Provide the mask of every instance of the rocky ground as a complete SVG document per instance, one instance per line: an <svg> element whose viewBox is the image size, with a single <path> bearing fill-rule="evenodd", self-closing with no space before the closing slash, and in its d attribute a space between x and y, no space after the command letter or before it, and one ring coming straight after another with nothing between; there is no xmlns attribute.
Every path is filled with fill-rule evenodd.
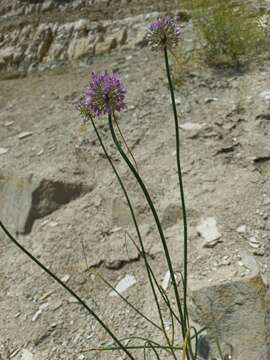
<svg viewBox="0 0 270 360"><path fill-rule="evenodd" d="M118 298L111 296L111 290L104 284L99 275L116 285L123 279L134 284L122 293L143 312L158 321L142 259L127 235L136 236L121 190L106 160L91 126L82 127L81 117L75 107L92 71L117 70L128 90L128 107L118 120L137 161L140 173L150 191L158 210L176 271L181 271L183 254L183 231L176 172L174 125L163 59L145 46L144 35L147 23L158 15L155 11L172 11L180 20L182 16L172 2L124 2L120 8L115 0L104 3L71 1L58 7L53 1L35 4L2 1L2 29L11 29L1 37L0 55L2 67L0 89L0 216L22 244L72 288L77 291L120 337L149 335L158 340L162 337ZM217 332L226 352L236 360L269 360L269 303L268 286L270 273L269 250L270 228L270 155L269 138L270 100L269 59L267 55L256 61L241 74L230 71L216 71L204 65L189 64L181 85L176 88L176 100L180 118L182 161L189 227L189 275L193 322L206 324L214 317ZM95 321L76 302L1 234L0 239L0 353L3 359L120 359L121 355L84 351L92 347L109 344L110 339ZM149 209L132 175L119 157L112 143L106 118L97 121L100 133L128 188L139 220L149 258L158 278L172 297L172 292L165 280L167 271L158 234ZM28 26L29 33L24 39L19 35ZM15 26L16 19L22 19L20 30ZM135 352L136 358L143 359L143 352ZM85 21L85 5L91 6ZM63 34L64 28L68 29L65 44ZM182 22L188 33L190 23ZM56 50L60 43L62 48L57 56ZM69 15L64 21L61 11ZM97 34L103 32L103 41ZM172 327L168 317L166 325ZM21 52L16 61L16 51ZM4 51L12 55L3 56Z"/></svg>

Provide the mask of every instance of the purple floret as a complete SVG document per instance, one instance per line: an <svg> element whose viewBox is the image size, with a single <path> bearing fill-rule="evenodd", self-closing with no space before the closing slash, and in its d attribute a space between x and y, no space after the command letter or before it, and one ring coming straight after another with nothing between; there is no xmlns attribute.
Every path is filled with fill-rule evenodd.
<svg viewBox="0 0 270 360"><path fill-rule="evenodd" d="M117 74L114 72L110 75L106 70L104 73L98 73L92 72L92 76L89 84L85 90L83 99L79 102L79 110L85 115L89 114L94 115L98 117L103 114L111 114L117 111L119 112L126 108L125 98L126 90L120 81Z"/></svg>
<svg viewBox="0 0 270 360"><path fill-rule="evenodd" d="M180 40L181 28L175 24L174 20L169 16L164 16L159 18L151 24L150 23L148 34L147 36L152 49L162 49L165 47L172 48L176 46Z"/></svg>

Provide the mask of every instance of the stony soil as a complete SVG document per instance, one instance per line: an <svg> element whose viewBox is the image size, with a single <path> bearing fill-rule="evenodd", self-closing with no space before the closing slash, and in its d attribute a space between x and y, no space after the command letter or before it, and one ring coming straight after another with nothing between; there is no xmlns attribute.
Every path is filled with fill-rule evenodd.
<svg viewBox="0 0 270 360"><path fill-rule="evenodd" d="M137 161L140 173L151 192L163 225L176 271L181 269L183 254L183 227L179 210L179 197L175 156L174 124L163 59L144 47L130 49L119 49L91 59L91 64L70 65L40 73L31 73L27 77L5 80L0 82L0 147L9 150L0 156L0 171L13 172L18 176L47 177L54 176L65 181L93 184L93 190L35 222L29 234L16 236L18 240L90 304L119 336L152 336L157 340L161 337L118 298L109 296L110 290L99 278L99 274L115 285L127 274L136 277L136 283L123 294L140 309L154 319L158 320L142 259L126 235L136 235L120 188L102 151L91 126L82 129L80 116L75 107L92 71L117 70L128 89L128 108L118 120ZM252 273L257 265L268 284L270 267L269 254L270 224L269 212L270 200L270 181L269 110L270 101L269 58L259 59L241 74L230 71L216 71L203 66L190 65L182 83L175 91L181 126L181 150L189 229L189 266L191 287L240 278ZM110 343L110 339L95 321L73 299L5 238L0 234L0 340L3 359L119 359L121 355L83 351L94 346ZM149 258L158 278L162 282L167 270L158 234L146 202L130 172L118 155L112 143L106 118L97 121L98 129L128 188L140 222ZM214 218L221 236L220 241L211 247L206 247L196 228L206 218ZM25 131L33 133L28 137L18 140L18 135ZM142 353L137 352L137 359L143 359ZM132 8L127 8L128 15L132 14ZM4 348L5 343L11 355Z"/></svg>

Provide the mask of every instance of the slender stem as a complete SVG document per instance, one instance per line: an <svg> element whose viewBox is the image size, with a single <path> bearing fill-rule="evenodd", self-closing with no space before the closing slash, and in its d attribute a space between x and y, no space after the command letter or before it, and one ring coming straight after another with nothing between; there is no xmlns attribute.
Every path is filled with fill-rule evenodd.
<svg viewBox="0 0 270 360"><path fill-rule="evenodd" d="M194 334L193 338L192 336L190 340L194 338L195 338L195 347L194 345L195 350L195 354L192 353L192 355L195 360L197 359L198 347L198 335L199 333L193 325L191 328L191 330L194 330ZM192 346L191 348L191 353L192 351ZM202 331L201 329L200 332Z"/></svg>
<svg viewBox="0 0 270 360"><path fill-rule="evenodd" d="M52 272L35 257L16 240L9 232L0 220L0 226L5 233L14 244L34 262L42 269L59 284L70 293L73 297L77 299L80 304L93 316L106 331L111 337L119 347L120 350L124 351L129 358L133 360L135 360L135 359L132 355L125 347L112 331L111 331L99 317L73 290L62 281Z"/></svg>
<svg viewBox="0 0 270 360"><path fill-rule="evenodd" d="M111 134L116 147L124 160L132 172L143 192L155 220L162 243L165 255L170 273L174 289L177 305L181 321L182 333L184 337L186 330L185 329L184 318L181 306L180 298L178 290L171 260L169 252L166 241L161 224L154 205L152 200L146 187L140 176L124 152L116 136L112 122L112 117L109 113L108 117Z"/></svg>
<svg viewBox="0 0 270 360"><path fill-rule="evenodd" d="M136 337L131 336L131 337L122 338L120 339L121 341L130 340L136 340L149 341L157 348L165 350L169 353L171 348L170 347L165 345L161 345L154 341L150 340L147 339L143 337L135 336ZM102 351L110 351L119 350L119 347L113 346L107 346L109 347L105 347L86 349L79 351L81 352ZM198 335L203 332L208 328L205 327L200 329L200 330L195 332L195 335L191 336L190 340L196 339L196 342L198 339ZM126 345L127 350L128 349L143 349L145 345ZM183 350L183 346L173 346L174 351L175 350Z"/></svg>
<svg viewBox="0 0 270 360"><path fill-rule="evenodd" d="M119 347L112 346L112 347L99 348L95 348L87 349L80 350L81 353L83 353L95 351L105 352L106 351L112 351L119 350ZM165 350L170 350L170 348L169 346L165 346L159 345L160 346L155 345L149 346L151 345L146 345L146 348L149 348L147 349L153 348ZM135 349L144 349L145 347L144 345L127 345L126 348L134 350ZM182 350L182 347L175 347L174 345L173 349L176 350Z"/></svg>
<svg viewBox="0 0 270 360"><path fill-rule="evenodd" d="M160 293L165 303L169 310L171 315L175 318L180 325L181 325L181 322L177 315L175 313L170 304L170 302L166 293L164 289L159 285L155 275L151 267L148 262L149 270L154 280L155 284L159 290ZM139 248L132 237L131 237L129 233L128 234L128 235L130 239L142 257L144 256Z"/></svg>
<svg viewBox="0 0 270 360"><path fill-rule="evenodd" d="M160 356L158 354L156 348L151 344L152 343L147 341L145 345L146 346L149 342L149 345L154 353L155 353L155 355L157 359L157 360L161 360Z"/></svg>
<svg viewBox="0 0 270 360"><path fill-rule="evenodd" d="M165 63L167 76L169 84L170 91L172 104L175 123L176 145L176 151L177 167L180 192L182 207L183 220L184 228L184 309L185 327L188 328L187 319L187 279L188 271L187 267L188 263L188 245L187 222L187 218L185 202L183 183L182 177L180 157L180 142L179 127L178 118L175 100L173 85L170 73L169 63L168 56L168 52L166 47L164 47Z"/></svg>
<svg viewBox="0 0 270 360"><path fill-rule="evenodd" d="M139 172L138 169L138 167L135 157L134 157L132 152L127 144L127 143L119 125L118 122L116 122L117 128L120 135L123 141L128 152L131 156L134 162L137 172Z"/></svg>
<svg viewBox="0 0 270 360"><path fill-rule="evenodd" d="M137 221L131 202L125 187L112 160L109 155L107 151L99 134L98 130L92 117L90 116L91 121L96 134L100 144L103 150L105 155L111 166L115 174L123 192L125 196L135 227L142 251L143 256L148 277L153 294L156 305L161 323L163 333L167 341L170 347L170 341L166 331L162 313L158 299L155 289L151 274L149 269L150 267L146 255L143 242ZM173 357L175 356L172 350Z"/></svg>
<svg viewBox="0 0 270 360"><path fill-rule="evenodd" d="M153 340L148 339L142 336L128 336L130 337L121 338L121 341L130 340L130 341L135 340L141 340L145 342L151 343L153 345L157 348L163 349L170 354L171 352L171 346L161 345L157 342ZM182 347L176 348L178 347L173 347L174 350L182 349ZM144 347L143 345L142 348Z"/></svg>

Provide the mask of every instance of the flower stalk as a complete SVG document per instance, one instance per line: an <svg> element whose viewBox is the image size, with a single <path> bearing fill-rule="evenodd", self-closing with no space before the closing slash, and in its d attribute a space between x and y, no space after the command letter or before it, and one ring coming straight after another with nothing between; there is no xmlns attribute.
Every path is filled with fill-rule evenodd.
<svg viewBox="0 0 270 360"><path fill-rule="evenodd" d="M108 120L112 138L115 145L119 153L130 169L137 181L141 188L149 206L153 215L161 240L165 255L170 274L174 290L176 301L181 322L182 332L185 333L184 317L181 304L180 297L177 285L169 251L164 234L157 212L150 195L142 179L131 162L130 161L123 150L116 136L113 124L113 119L116 123L116 117L112 118L112 114L108 114Z"/></svg>
<svg viewBox="0 0 270 360"><path fill-rule="evenodd" d="M176 141L176 154L177 168L178 178L179 184L183 218L184 234L184 273L183 271L184 279L183 289L184 293L184 311L185 325L186 329L188 328L187 317L188 312L187 309L187 294L188 272L188 235L187 216L185 202L184 189L182 175L180 153L180 141L179 126L177 110L175 100L174 90L171 76L170 71L168 55L168 50L166 46L164 48L165 67L169 85L172 105L173 109L175 129Z"/></svg>
<svg viewBox="0 0 270 360"><path fill-rule="evenodd" d="M173 356L176 359L173 348L166 331L163 316L157 295L154 284L156 282L156 278L151 268L147 258L142 237L140 231L132 204L127 191L121 178L111 158L108 153L100 135L96 126L93 116L90 114L88 114L97 137L105 155L110 164L123 192L129 208L133 221L139 241L142 255L144 260L148 278L157 308L160 320L163 333ZM161 292L160 288L158 287L159 292ZM112 115L107 115L110 117Z"/></svg>

